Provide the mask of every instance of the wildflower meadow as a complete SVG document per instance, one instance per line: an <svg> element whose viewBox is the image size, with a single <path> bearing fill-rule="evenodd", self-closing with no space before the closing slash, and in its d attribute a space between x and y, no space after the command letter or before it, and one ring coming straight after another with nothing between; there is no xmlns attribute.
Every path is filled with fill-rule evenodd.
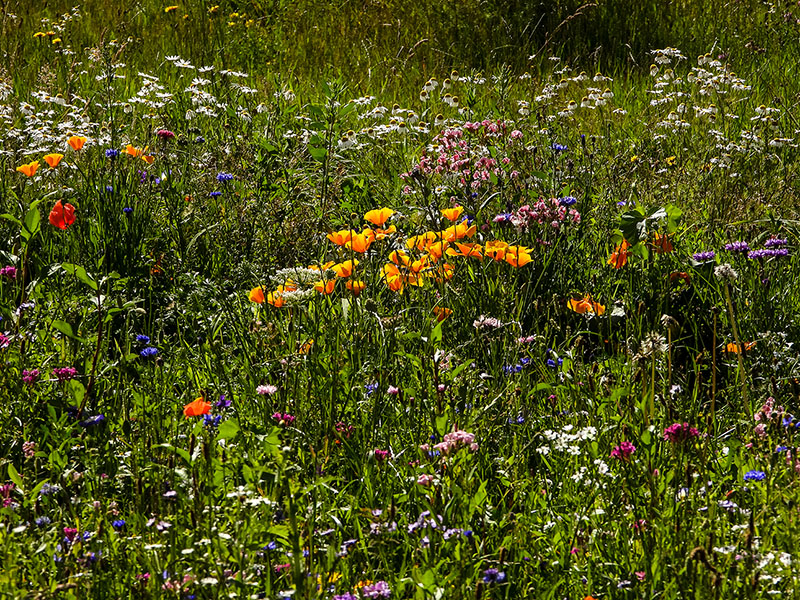
<svg viewBox="0 0 800 600"><path fill-rule="evenodd" d="M309 2L109 0L9 2L0 2L0 593L1 599L506 599L797 598L800 506L800 235L800 3L793 0L535 2Z"/></svg>

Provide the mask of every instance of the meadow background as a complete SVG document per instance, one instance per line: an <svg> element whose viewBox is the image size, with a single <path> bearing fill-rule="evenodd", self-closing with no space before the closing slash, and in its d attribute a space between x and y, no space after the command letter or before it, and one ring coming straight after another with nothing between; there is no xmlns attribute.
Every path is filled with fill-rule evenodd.
<svg viewBox="0 0 800 600"><path fill-rule="evenodd" d="M703 598L795 597L800 458L794 438L800 390L798 220L800 6L796 1L396 2L22 2L3 0L0 11L0 596L19 598Z"/></svg>

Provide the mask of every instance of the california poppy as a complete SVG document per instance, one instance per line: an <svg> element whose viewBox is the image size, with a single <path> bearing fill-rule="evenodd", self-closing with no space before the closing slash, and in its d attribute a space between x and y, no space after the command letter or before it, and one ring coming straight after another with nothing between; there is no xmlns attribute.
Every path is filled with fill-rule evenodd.
<svg viewBox="0 0 800 600"><path fill-rule="evenodd" d="M345 247L359 253L365 253L367 251L374 240L374 232L371 236L368 232L370 230L366 230L360 234L352 235L350 240L345 245Z"/></svg>
<svg viewBox="0 0 800 600"><path fill-rule="evenodd" d="M668 235L661 235L658 233L655 234L655 239L653 243L656 253L660 254L663 253L668 253L672 252L674 248L672 243Z"/></svg>
<svg viewBox="0 0 800 600"><path fill-rule="evenodd" d="M77 136L73 135L68 139L68 143L73 150L78 151L82 149L87 140L87 138L83 136Z"/></svg>
<svg viewBox="0 0 800 600"><path fill-rule="evenodd" d="M336 281L337 280L333 279L325 282L321 281L314 283L314 289L321 294L326 295L330 295L334 290Z"/></svg>
<svg viewBox="0 0 800 600"><path fill-rule="evenodd" d="M265 299L265 296L262 288L260 286L254 288L250 291L248 295L248 299L252 302L260 304L264 303Z"/></svg>
<svg viewBox="0 0 800 600"><path fill-rule="evenodd" d="M364 216L365 220L381 228L394 213L393 209L385 208L381 208L368 211Z"/></svg>
<svg viewBox="0 0 800 600"><path fill-rule="evenodd" d="M529 263L532 259L528 248L521 246L509 246L506 250L504 260L513 267L521 267Z"/></svg>
<svg viewBox="0 0 800 600"><path fill-rule="evenodd" d="M16 171L22 173L28 177L34 176L39 166L39 161L33 161L33 162L16 167Z"/></svg>
<svg viewBox="0 0 800 600"><path fill-rule="evenodd" d="M58 200L55 204L49 215L49 222L54 226L62 230L65 230L75 222L75 210L74 206L68 203L62 205L62 201Z"/></svg>
<svg viewBox="0 0 800 600"><path fill-rule="evenodd" d="M391 226L385 229L379 228L375 230L375 240L382 240L392 234L396 233L397 229L395 225L391 225Z"/></svg>
<svg viewBox="0 0 800 600"><path fill-rule="evenodd" d="M740 354L740 346L735 343L730 343L726 345L726 351L730 353L736 354ZM744 344L745 351L751 350L755 345L757 341L751 341L753 342L748 342Z"/></svg>
<svg viewBox="0 0 800 600"><path fill-rule="evenodd" d="M356 234L356 232L352 230L340 230L328 234L327 237L330 241L339 246L344 246L351 240L352 236Z"/></svg>
<svg viewBox="0 0 800 600"><path fill-rule="evenodd" d="M612 265L616 269L622 268L627 262L628 257L630 253L627 249L631 246L625 238L622 242L610 256L606 264Z"/></svg>
<svg viewBox="0 0 800 600"><path fill-rule="evenodd" d="M65 155L56 153L52 154L44 155L44 160L49 166L49 167L53 168L57 167L59 163L60 163L64 156Z"/></svg>
<svg viewBox="0 0 800 600"><path fill-rule="evenodd" d="M285 300L281 292L269 292L266 299L267 303L276 308L282 308L285 304Z"/></svg>
<svg viewBox="0 0 800 600"><path fill-rule="evenodd" d="M349 260L341 263L335 264L330 267L335 272L338 277L345 278L350 277L353 273L355 268L359 262L358 260Z"/></svg>
<svg viewBox="0 0 800 600"><path fill-rule="evenodd" d="M433 309L433 313L436 315L437 321L442 321L452 314L452 309L444 307L436 306Z"/></svg>
<svg viewBox="0 0 800 600"><path fill-rule="evenodd" d="M419 250L426 250L429 245L438 239L437 233L429 231L422 234L412 237L407 240L406 244L409 249L415 248Z"/></svg>
<svg viewBox="0 0 800 600"><path fill-rule="evenodd" d="M451 256L459 256L477 258L481 260L483 259L482 246L476 243L469 243L465 244L456 242L457 250L450 248L447 250L447 254Z"/></svg>
<svg viewBox="0 0 800 600"><path fill-rule="evenodd" d="M454 222L460 217L464 210L463 206L458 206L454 208L444 209L441 212L444 217L450 221Z"/></svg>
<svg viewBox="0 0 800 600"><path fill-rule="evenodd" d="M605 311L605 306L591 300L591 295L587 295L582 299L577 299L573 298L567 301L567 305L570 309L579 314L594 313L592 314L602 315Z"/></svg>
<svg viewBox="0 0 800 600"><path fill-rule="evenodd" d="M680 272L676 271L669 274L669 281L673 284L682 280L688 285L691 284L691 278L689 274L685 272Z"/></svg>
<svg viewBox="0 0 800 600"><path fill-rule="evenodd" d="M211 404L205 401L202 396L195 399L195 400L184 406L183 413L187 418L191 417L204 415L209 413L211 409Z"/></svg>
<svg viewBox="0 0 800 600"><path fill-rule="evenodd" d="M366 287L365 282L358 280L353 281L346 281L346 288L352 292L354 296L358 296Z"/></svg>
<svg viewBox="0 0 800 600"><path fill-rule="evenodd" d="M485 255L497 261L504 261L506 252L509 245L505 242L498 240L491 240L486 242L484 249Z"/></svg>

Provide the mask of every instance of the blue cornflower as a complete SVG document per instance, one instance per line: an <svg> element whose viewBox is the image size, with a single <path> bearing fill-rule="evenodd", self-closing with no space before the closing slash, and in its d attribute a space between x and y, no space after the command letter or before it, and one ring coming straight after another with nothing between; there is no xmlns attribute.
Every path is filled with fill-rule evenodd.
<svg viewBox="0 0 800 600"><path fill-rule="evenodd" d="M378 383L370 383L372 384L367 384L366 383L365 388L367 395L370 395L376 391L378 387Z"/></svg>
<svg viewBox="0 0 800 600"><path fill-rule="evenodd" d="M775 451L777 453L784 452L788 450L788 446L784 446L780 445L782 446L778 446Z"/></svg>
<svg viewBox="0 0 800 600"><path fill-rule="evenodd" d="M278 546L276 542L275 541L271 541L263 548L270 551L272 551L276 550Z"/></svg>
<svg viewBox="0 0 800 600"><path fill-rule="evenodd" d="M221 415L217 415L213 416L209 414L203 415L204 426L210 429L214 429L217 428L221 420Z"/></svg>
<svg viewBox="0 0 800 600"><path fill-rule="evenodd" d="M219 400L215 403L215 407L218 408L227 408L231 406L231 400L226 399L226 397L223 393L221 396L220 394Z"/></svg>
<svg viewBox="0 0 800 600"><path fill-rule="evenodd" d="M140 334L136 336L136 342L142 344L146 345L150 343L150 337L146 335Z"/></svg>
<svg viewBox="0 0 800 600"><path fill-rule="evenodd" d="M42 485L39 491L39 496L49 496L57 493L60 491L60 487L58 485L54 485L47 483Z"/></svg>
<svg viewBox="0 0 800 600"><path fill-rule="evenodd" d="M550 148L555 151L557 153L563 152L568 150L568 148L566 145L562 145L557 143L553 143Z"/></svg>
<svg viewBox="0 0 800 600"><path fill-rule="evenodd" d="M195 143L201 144L205 142L205 138L201 136L197 136L195 139Z"/></svg>
<svg viewBox="0 0 800 600"><path fill-rule="evenodd" d="M112 521L112 526L117 530L119 530L123 528L126 524L125 520L120 519Z"/></svg>
<svg viewBox="0 0 800 600"><path fill-rule="evenodd" d="M219 172L216 177L217 181L223 183L231 181L235 178L234 177L231 173Z"/></svg>
<svg viewBox="0 0 800 600"><path fill-rule="evenodd" d="M505 573L494 568L491 568L484 571L483 581L486 583L503 583L506 579L506 575Z"/></svg>
<svg viewBox="0 0 800 600"><path fill-rule="evenodd" d="M125 207L123 208L123 212L126 216L130 216L133 212L133 208L129 207Z"/></svg>
<svg viewBox="0 0 800 600"><path fill-rule="evenodd" d="M217 197L222 195L222 192L217 191L213 191L209 193L210 198L211 197Z"/></svg>
<svg viewBox="0 0 800 600"><path fill-rule="evenodd" d="M548 367L553 369L557 368L557 363L552 359L547 359L546 364Z"/></svg>
<svg viewBox="0 0 800 600"><path fill-rule="evenodd" d="M156 356L158 352L158 349L154 347L149 347L149 346L140 351L140 356L144 358L150 358Z"/></svg>
<svg viewBox="0 0 800 600"><path fill-rule="evenodd" d="M81 427L87 428L102 424L105 420L105 416L103 414L99 414L94 416L90 417L79 423Z"/></svg>
<svg viewBox="0 0 800 600"><path fill-rule="evenodd" d="M39 527L44 527L50 524L51 523L51 519L50 518L46 516L42 516L35 519L34 523Z"/></svg>
<svg viewBox="0 0 800 600"><path fill-rule="evenodd" d="M108 185L105 187L105 191L108 193L113 193L114 189L112 185Z"/></svg>
<svg viewBox="0 0 800 600"><path fill-rule="evenodd" d="M757 470L751 470L744 474L743 479L746 481L760 481L765 480L766 476L765 472Z"/></svg>
<svg viewBox="0 0 800 600"><path fill-rule="evenodd" d="M120 154L120 151L116 149L108 149L104 151L107 158L113 159L117 158Z"/></svg>
<svg viewBox="0 0 800 600"><path fill-rule="evenodd" d="M574 197L573 196L569 196L565 197L559 198L559 204L563 206L570 206L574 205L577 201L578 200Z"/></svg>

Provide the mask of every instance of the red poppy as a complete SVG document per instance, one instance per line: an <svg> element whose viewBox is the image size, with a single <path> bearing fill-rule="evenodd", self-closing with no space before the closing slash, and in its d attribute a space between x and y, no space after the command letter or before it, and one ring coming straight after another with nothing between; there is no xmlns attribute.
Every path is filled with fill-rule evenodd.
<svg viewBox="0 0 800 600"><path fill-rule="evenodd" d="M191 417L204 415L209 413L211 408L211 404L205 401L202 396L184 406L183 413L187 418Z"/></svg>
<svg viewBox="0 0 800 600"><path fill-rule="evenodd" d="M65 230L75 222L75 207L68 203L62 205L62 201L58 200L55 204L49 215L49 222L54 226L62 230Z"/></svg>

